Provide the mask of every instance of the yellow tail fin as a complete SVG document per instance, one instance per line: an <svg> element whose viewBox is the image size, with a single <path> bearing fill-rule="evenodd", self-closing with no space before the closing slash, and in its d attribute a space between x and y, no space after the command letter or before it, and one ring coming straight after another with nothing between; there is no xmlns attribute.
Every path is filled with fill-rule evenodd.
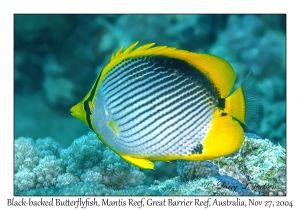
<svg viewBox="0 0 300 210"><path fill-rule="evenodd" d="M225 100L225 107L224 111L229 115L233 117L254 131L259 126L262 115L262 107L261 102L260 91L256 84L255 80L250 74L241 85L229 96Z"/></svg>

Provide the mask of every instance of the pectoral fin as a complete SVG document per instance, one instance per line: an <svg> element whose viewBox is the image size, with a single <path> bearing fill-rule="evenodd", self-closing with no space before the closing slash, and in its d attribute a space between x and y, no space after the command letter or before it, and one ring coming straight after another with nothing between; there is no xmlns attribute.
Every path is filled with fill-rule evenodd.
<svg viewBox="0 0 300 210"><path fill-rule="evenodd" d="M120 134L118 126L114 121L109 121L108 124L113 130L116 135L119 136L119 132Z"/></svg>

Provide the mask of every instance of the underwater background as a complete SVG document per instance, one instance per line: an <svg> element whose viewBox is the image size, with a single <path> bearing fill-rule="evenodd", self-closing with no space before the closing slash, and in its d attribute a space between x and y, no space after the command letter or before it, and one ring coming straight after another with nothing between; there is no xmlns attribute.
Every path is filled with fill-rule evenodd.
<svg viewBox="0 0 300 210"><path fill-rule="evenodd" d="M91 130L81 122L70 115L70 108L82 99L88 91L103 68L109 61L111 54L116 52L120 46L127 47L135 41L140 41L140 46L153 41L158 45L165 45L191 51L216 55L226 60L231 64L237 75L236 86L241 83L250 70L257 80L262 93L263 116L259 129L254 131L245 130L256 134L263 139L270 139L275 145L280 144L284 149L286 145L286 15L237 15L200 15L196 14L166 15L111 15L64 15L60 14L52 15L40 15L16 14L14 18L14 139L18 139L15 143L15 156L16 154L16 143L30 149L34 148L35 153L31 157L32 171L35 166L52 162L58 171L66 171L70 173L59 179L74 180L81 175L81 180L96 181L85 171L78 171L76 160L72 159L75 165L70 166L68 170L64 167L70 162L68 154L74 152L76 146L71 146L76 138L83 144L89 146L83 138L92 139L94 137L79 137L87 134ZM157 162L155 171L142 170L145 175L127 167L128 172L148 186L155 180L163 181L176 176L180 166L175 160L171 163ZM34 175L31 170L26 172L27 177L35 176L36 182L34 186L38 188L40 183L44 183L41 177L39 182L35 174L40 174L36 168ZM110 161L110 154L103 149L101 145L97 145L104 154L99 159L106 157ZM47 138L48 144L48 149L40 149L44 147L39 140ZM118 190L125 186L108 186ZM58 184L58 177L54 183L45 186L54 186ZM91 172L99 174L100 166ZM14 180L24 179L20 173ZM31 185L27 183L25 189L32 189ZM50 144L52 153L48 155ZM184 181L185 176L178 173ZM138 186L138 182L129 186ZM61 163L57 162L56 158L60 158ZM64 173L53 175L57 177ZM22 191L22 186L16 188ZM23 165L22 160L18 166ZM141 190L142 194L148 192ZM15 173L19 172L17 167Z"/></svg>

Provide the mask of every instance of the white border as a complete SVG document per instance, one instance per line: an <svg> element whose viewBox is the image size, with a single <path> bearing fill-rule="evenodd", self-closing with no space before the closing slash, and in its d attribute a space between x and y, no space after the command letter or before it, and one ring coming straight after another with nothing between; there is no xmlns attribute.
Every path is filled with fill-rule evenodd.
<svg viewBox="0 0 300 210"><path fill-rule="evenodd" d="M1 141L0 152L1 156L0 161L1 168L0 189L1 196L0 201L0 209L7 209L7 199L13 197L13 126L13 14L16 13L115 13L229 13L287 13L287 116L287 166L288 170L287 179L287 197L259 197L255 200L293 200L293 209L299 208L299 176L300 172L299 168L299 145L300 139L297 134L299 119L299 96L298 92L299 76L299 42L300 38L299 33L299 7L296 1L225 1L186 1L159 1L155 0L147 1L114 1L105 0L99 1L80 1L80 4L74 1L35 1L31 0L23 1L10 1L4 0L0 2L1 13L0 24L1 28L0 39L0 58L1 63L0 70L0 87L1 105L0 109L1 123ZM182 200L182 197L173 197L173 199ZM64 207L64 209L74 209L74 207ZM201 209L201 207L192 207L191 209ZM195 199L192 197L185 197L185 199ZM231 209L231 207L224 207L221 209ZM206 197L199 197L204 200ZM15 106L20 106L20 104L15 104ZM141 197L136 197L137 201ZM161 197L156 200L164 199ZM146 207L149 209L154 207Z"/></svg>

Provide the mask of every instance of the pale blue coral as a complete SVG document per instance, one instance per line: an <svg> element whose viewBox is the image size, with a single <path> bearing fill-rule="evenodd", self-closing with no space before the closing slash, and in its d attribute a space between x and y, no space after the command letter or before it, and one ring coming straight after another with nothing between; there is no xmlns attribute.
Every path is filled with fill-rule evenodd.
<svg viewBox="0 0 300 210"><path fill-rule="evenodd" d="M18 171L14 176L14 188L17 190L28 190L35 187L36 183L36 177L35 173L34 173L27 168L23 168L23 169Z"/></svg>
<svg viewBox="0 0 300 210"><path fill-rule="evenodd" d="M131 166L126 163L123 163L118 162L111 164L107 167L99 165L87 171L81 175L81 181L85 181L83 182L89 181L98 182L103 184L108 187L110 187L114 189L121 189L127 187L131 187L135 186L142 185L145 178L145 177L144 173L140 171L135 167Z"/></svg>
<svg viewBox="0 0 300 210"><path fill-rule="evenodd" d="M66 166L66 172L70 173L76 176L80 176L84 171L84 170L92 168L94 166L101 161L102 157L102 151L104 150L104 146L97 137L94 133L90 132L88 135L75 139L70 147L61 151L61 157L63 161Z"/></svg>
<svg viewBox="0 0 300 210"><path fill-rule="evenodd" d="M56 187L60 188L65 185L76 183L93 181L94 182L100 183L112 188L117 189L142 185L145 178L145 174L137 168L127 163L116 154L105 146L101 142L94 133L90 132L89 134L78 139L76 139L68 149L61 150L61 160L58 153L58 143L49 138L36 140L36 145L32 139L20 138L15 141L15 150L16 154L15 161L15 190L27 190L35 188Z"/></svg>
<svg viewBox="0 0 300 210"><path fill-rule="evenodd" d="M95 133L90 132L87 136L83 136L80 138L75 140L69 148L61 151L61 156L66 166L66 170L67 172L79 177L80 176L81 181L94 181L99 182L107 186L112 188L119 189L130 186L135 186L143 184L145 176L139 169L127 163L116 154L101 143Z"/></svg>
<svg viewBox="0 0 300 210"><path fill-rule="evenodd" d="M62 186L58 188L51 187L49 188L40 188L21 191L17 191L14 195L23 196L50 196L48 195L55 196L126 196L130 195L135 196L152 196L161 195L160 191L150 189L145 186L139 186L116 190L111 188L109 188L102 184L98 182L77 182L79 183L74 183Z"/></svg>
<svg viewBox="0 0 300 210"><path fill-rule="evenodd" d="M37 152L35 148L34 141L33 139L29 138L19 137L21 138L16 139L14 143L14 154L15 158L14 159L14 170L15 172L21 169L19 168L27 168L30 170L32 170L38 163L38 156Z"/></svg>
<svg viewBox="0 0 300 210"><path fill-rule="evenodd" d="M35 145L38 155L40 158L44 158L46 156L52 156L59 157L60 148L59 147L59 143L55 141L50 137L47 137L43 139L38 139L35 141Z"/></svg>
<svg viewBox="0 0 300 210"><path fill-rule="evenodd" d="M80 182L80 178L76 176L69 173L65 173L60 175L57 177L57 182L56 187L58 188L63 186L66 185L74 183L76 183Z"/></svg>
<svg viewBox="0 0 300 210"><path fill-rule="evenodd" d="M285 161L285 149L278 145L274 145L271 141L262 139L259 136L251 134L245 134L245 140L242 146L236 153L210 161L178 161L178 170L179 176L162 182L156 180L150 188L146 186L142 185L145 178L145 174L135 167L130 165L117 155L106 147L97 139L93 132L74 141L73 145L65 151L66 161L52 156L46 156L39 160L39 164L35 165L33 169L28 169L25 164L21 164L15 174L14 186L16 195L254 195L254 193L262 195L285 195L286 176L285 171L286 166ZM18 153L26 153L25 148L34 151L35 147L33 139L24 139L15 141ZM88 148L93 154L101 154L101 159L90 168L89 168L85 161L93 163L90 156L86 153ZM76 166L73 174L65 171L68 165ZM76 151L78 154L67 154ZM264 190L263 186L271 187ZM78 159L80 164L74 164ZM83 171L79 176L75 175L80 173L78 172ZM214 176L219 173L221 176ZM37 157L32 155L27 157Z"/></svg>
<svg viewBox="0 0 300 210"><path fill-rule="evenodd" d="M36 175L36 188L42 187L46 187L55 186L57 183L57 177L63 173L64 172L64 168L61 159L56 159L56 157L54 156L46 156L42 159L40 159L39 164L39 165L34 168L33 171Z"/></svg>

